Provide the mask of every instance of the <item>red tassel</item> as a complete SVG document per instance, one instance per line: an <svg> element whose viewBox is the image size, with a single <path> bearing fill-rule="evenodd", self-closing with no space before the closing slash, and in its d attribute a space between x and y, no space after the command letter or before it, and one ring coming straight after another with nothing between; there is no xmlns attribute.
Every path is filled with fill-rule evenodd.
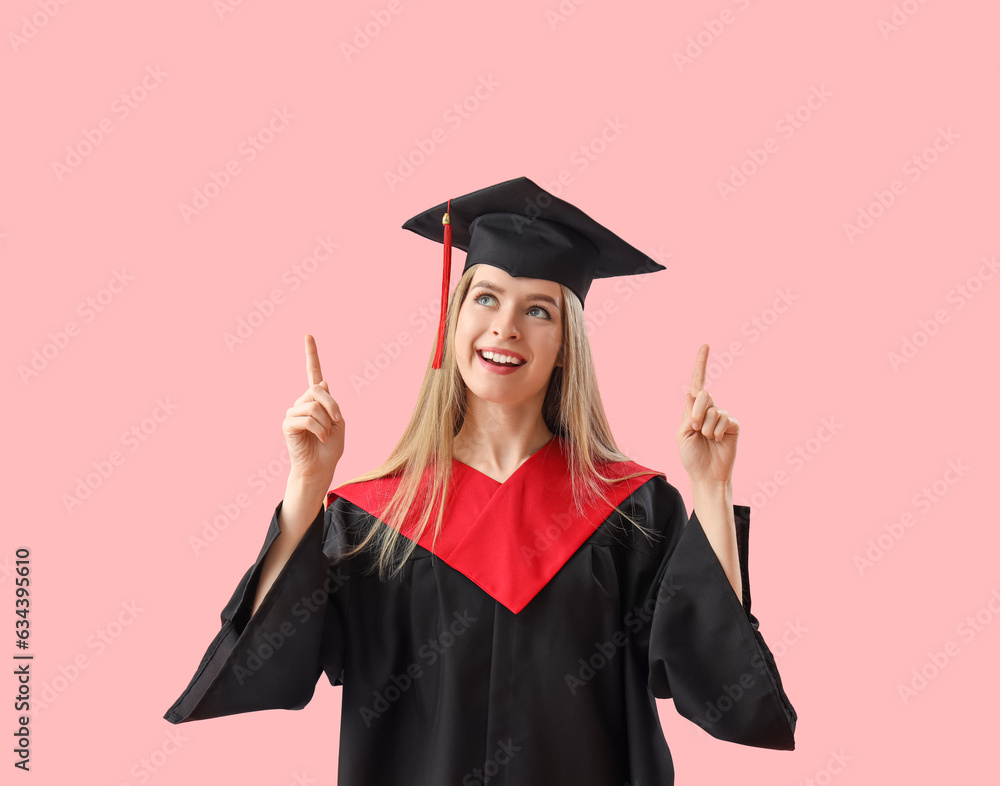
<svg viewBox="0 0 1000 786"><path fill-rule="evenodd" d="M441 366L446 320L446 312L450 283L452 231L450 217L450 200L449 198L447 210L442 220L444 228L444 247L442 288L440 316L435 356L431 367L438 370Z"/></svg>

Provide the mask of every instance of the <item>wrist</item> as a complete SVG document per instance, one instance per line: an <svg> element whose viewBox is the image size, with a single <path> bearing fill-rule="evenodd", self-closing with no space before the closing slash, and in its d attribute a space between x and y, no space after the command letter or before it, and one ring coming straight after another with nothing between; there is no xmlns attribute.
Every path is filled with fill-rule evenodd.
<svg viewBox="0 0 1000 786"><path fill-rule="evenodd" d="M715 479L699 479L689 478L692 490L702 490L711 492L728 491L732 491L732 478L724 481Z"/></svg>
<svg viewBox="0 0 1000 786"><path fill-rule="evenodd" d="M691 485L692 493L695 499L704 501L715 500L723 501L728 504L732 504L733 492L733 488L731 479L727 481L707 480L692 480Z"/></svg>
<svg viewBox="0 0 1000 786"><path fill-rule="evenodd" d="M286 497L290 495L302 499L325 499L333 478L302 477L294 474L290 474L286 484Z"/></svg>

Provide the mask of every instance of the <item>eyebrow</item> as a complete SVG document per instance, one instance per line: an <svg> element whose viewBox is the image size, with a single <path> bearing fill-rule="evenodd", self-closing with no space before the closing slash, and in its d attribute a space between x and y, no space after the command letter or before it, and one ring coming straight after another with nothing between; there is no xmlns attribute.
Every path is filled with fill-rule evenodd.
<svg viewBox="0 0 1000 786"><path fill-rule="evenodd" d="M472 285L472 289L479 288L483 288L491 290L501 295L505 294L505 290L501 287L493 282L483 280L477 282ZM524 299L529 300L540 300L548 303L559 309L558 303L551 297L545 294L539 293L527 295Z"/></svg>

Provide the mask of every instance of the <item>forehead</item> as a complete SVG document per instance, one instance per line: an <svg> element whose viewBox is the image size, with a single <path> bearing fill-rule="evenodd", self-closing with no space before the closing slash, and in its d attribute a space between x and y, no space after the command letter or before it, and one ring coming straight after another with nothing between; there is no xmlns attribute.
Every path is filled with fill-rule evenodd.
<svg viewBox="0 0 1000 786"><path fill-rule="evenodd" d="M479 263L472 282L473 286L482 281L489 281L503 288L507 288L519 292L546 293L558 298L561 292L560 285L556 282L546 279L517 276L512 276L500 268L483 263Z"/></svg>

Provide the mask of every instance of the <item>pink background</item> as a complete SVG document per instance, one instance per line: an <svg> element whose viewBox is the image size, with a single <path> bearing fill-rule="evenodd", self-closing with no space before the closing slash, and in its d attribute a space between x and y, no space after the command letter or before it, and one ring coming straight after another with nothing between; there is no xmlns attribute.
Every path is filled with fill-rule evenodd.
<svg viewBox="0 0 1000 786"><path fill-rule="evenodd" d="M739 782L747 784L965 782L994 769L1000 600L995 502L998 160L996 4L964 2L697 2L680 4L411 2L170 4L9 1L1 12L3 129L0 252L9 292L3 309L8 512L0 552L0 584L13 656L14 549L31 548L34 781L183 784L219 779L256 784L336 783L340 693L322 680L309 707L171 726L161 716L183 689L219 626L219 612L258 551L287 474L280 421L306 385L302 335L315 334L325 374L350 426L335 484L382 462L406 423L433 343L441 248L399 228L409 216L451 197L522 174L548 186L669 267L656 275L594 284L586 306L602 393L620 447L636 461L663 470L692 503L673 437L699 343L711 344L709 391L743 425L734 480L736 502L752 505L751 577L755 610L800 718L793 754L720 743L660 702L679 784ZM251 159L246 145L278 111L293 115ZM187 220L179 207L206 189L214 198ZM323 263L304 262L322 237L337 246ZM252 334L232 349L224 337L252 317ZM209 186L231 160L240 167L224 189ZM0 726L12 734L17 714L6 700ZM212 518L236 504L240 514L213 529ZM67 503L91 474L90 496ZM267 318L252 316L277 291Z"/></svg>

